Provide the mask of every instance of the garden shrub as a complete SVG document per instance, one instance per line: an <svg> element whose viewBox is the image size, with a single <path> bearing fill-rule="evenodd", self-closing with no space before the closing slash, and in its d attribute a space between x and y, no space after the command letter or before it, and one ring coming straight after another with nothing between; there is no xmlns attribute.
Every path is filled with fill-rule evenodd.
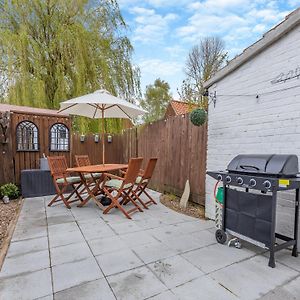
<svg viewBox="0 0 300 300"><path fill-rule="evenodd" d="M5 184L0 187L0 193L1 197L7 196L11 199L15 199L18 198L19 194L20 194L19 189L16 185L12 183L7 183L9 184Z"/></svg>

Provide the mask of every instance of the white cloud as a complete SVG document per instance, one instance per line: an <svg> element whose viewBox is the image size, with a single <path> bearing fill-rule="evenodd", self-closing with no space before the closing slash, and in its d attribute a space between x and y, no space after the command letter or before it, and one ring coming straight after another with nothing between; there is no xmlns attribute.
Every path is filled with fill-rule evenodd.
<svg viewBox="0 0 300 300"><path fill-rule="evenodd" d="M176 0L178 1L172 0L147 0L146 2L151 5L155 7L166 7L177 6L184 5L190 2L190 0Z"/></svg>
<svg viewBox="0 0 300 300"><path fill-rule="evenodd" d="M290 6L295 7L296 6L300 6L300 0L289 0L288 3Z"/></svg>
<svg viewBox="0 0 300 300"><path fill-rule="evenodd" d="M174 99L179 97L177 93L177 90L181 85L185 77L183 71L183 63L184 63L182 58L177 60L175 59L166 60L162 59L152 59L144 58L139 61L139 65L141 70L142 79L141 77L142 87L145 91L146 85L154 83L155 79L160 78L166 81L170 84L171 89L171 93L173 94Z"/></svg>
<svg viewBox="0 0 300 300"><path fill-rule="evenodd" d="M266 32L267 29L265 25L263 24L258 24L253 28L253 32L261 33Z"/></svg>
<svg viewBox="0 0 300 300"><path fill-rule="evenodd" d="M179 45L171 45L173 46L168 46L164 48L164 49L171 58L181 59L181 61L183 57L185 57L187 51L186 50L186 49Z"/></svg>
<svg viewBox="0 0 300 300"><path fill-rule="evenodd" d="M191 3L188 5L188 9L193 10L204 10L212 12L216 12L221 10L239 7L243 9L244 8L248 6L250 2L250 0L208 0L204 1L199 1Z"/></svg>
<svg viewBox="0 0 300 300"><path fill-rule="evenodd" d="M158 42L162 40L165 35L169 32L169 27L170 23L177 19L179 17L173 13L169 13L164 15L157 14L155 10L141 7L135 7L130 10L131 13L135 15L134 20L136 23L134 31L133 40L138 41L145 43L154 42Z"/></svg>
<svg viewBox="0 0 300 300"><path fill-rule="evenodd" d="M214 35L219 35L223 32L231 29L232 28L237 28L244 27L247 23L244 19L234 14L230 14L222 16L214 15L205 15L200 12L194 14L189 20L188 25L180 27L177 31L178 35L188 41L195 41L200 38L205 36Z"/></svg>
<svg viewBox="0 0 300 300"><path fill-rule="evenodd" d="M172 76L177 73L182 71L183 67L183 63L173 60L174 61L169 61L158 59L144 59L139 62L139 65L143 74L148 74L152 75L157 78L161 76L163 80L163 77Z"/></svg>
<svg viewBox="0 0 300 300"><path fill-rule="evenodd" d="M290 12L280 10L278 1L252 0L206 0L204 1L196 1L191 3L187 6L192 15L185 24L177 29L177 35L185 41L191 43L195 43L201 38L205 36L217 35L224 39L226 43L226 48L232 53L231 49L240 49L243 43L246 47L252 42L254 42L253 37L260 35L268 30L273 26L284 18Z"/></svg>
<svg viewBox="0 0 300 300"><path fill-rule="evenodd" d="M140 14L145 16L149 16L155 14L155 10L153 9L149 9L142 7L134 7L130 9L130 12L136 14Z"/></svg>
<svg viewBox="0 0 300 300"><path fill-rule="evenodd" d="M190 0L176 0L178 1L170 0L146 0L142 1L138 0L119 0L118 2L121 8L128 7L135 5L148 5L156 8L167 7L175 7L187 5L189 2L190 4Z"/></svg>
<svg viewBox="0 0 300 300"><path fill-rule="evenodd" d="M248 13L248 17L252 18L256 20L258 19L263 22L268 23L273 22L277 22L284 18L289 12L287 11L280 12L276 9L257 9L255 8Z"/></svg>

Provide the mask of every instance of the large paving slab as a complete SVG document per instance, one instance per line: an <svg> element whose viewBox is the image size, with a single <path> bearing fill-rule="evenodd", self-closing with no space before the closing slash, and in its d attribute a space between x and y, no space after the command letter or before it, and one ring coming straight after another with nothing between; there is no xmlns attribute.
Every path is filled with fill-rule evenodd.
<svg viewBox="0 0 300 300"><path fill-rule="evenodd" d="M49 232L49 243L51 248L55 247L62 246L70 244L83 242L85 241L84 237L80 230L78 229L78 230L69 232L59 231L55 233L51 234Z"/></svg>
<svg viewBox="0 0 300 300"><path fill-rule="evenodd" d="M170 289L202 276L204 273L190 263L179 255L173 257L158 261L149 265L150 268L163 283Z"/></svg>
<svg viewBox="0 0 300 300"><path fill-rule="evenodd" d="M174 256L179 253L174 249L170 248L166 245L160 241L156 241L156 242L151 243L131 248L133 249L133 250L142 261L147 264L153 262L169 257Z"/></svg>
<svg viewBox="0 0 300 300"><path fill-rule="evenodd" d="M207 273L223 268L236 262L238 262L255 255L252 251L246 248L238 249L234 248L230 248L225 245L215 244L195 250L182 254L182 256L204 272Z"/></svg>
<svg viewBox="0 0 300 300"><path fill-rule="evenodd" d="M54 294L55 300L79 299L90 300L115 300L114 294L113 293L106 280L106 279L102 278L97 280L82 284L62 291Z"/></svg>
<svg viewBox="0 0 300 300"><path fill-rule="evenodd" d="M50 262L48 249L43 251L39 251L6 258L2 267L0 275L0 281L2 277L7 277L24 273L31 272L51 267L50 266Z"/></svg>
<svg viewBox="0 0 300 300"><path fill-rule="evenodd" d="M81 260L88 258L93 258L93 255L91 251L86 242L82 242L80 243L76 243L57 247L53 248L50 249L51 262L52 266Z"/></svg>
<svg viewBox="0 0 300 300"><path fill-rule="evenodd" d="M127 247L126 243L118 236L112 236L110 237L100 238L88 241L90 247L94 255L100 255L105 253L109 253L123 249L126 249Z"/></svg>
<svg viewBox="0 0 300 300"><path fill-rule="evenodd" d="M98 222L84 224L80 225L80 229L82 232L85 238L85 239L89 240L108 237L115 235L115 233L112 228L104 223L105 222L101 223L98 220L98 219L102 220L99 218L97 219L96 219Z"/></svg>
<svg viewBox="0 0 300 300"><path fill-rule="evenodd" d="M299 275L299 273L277 262L276 268L272 268L268 267L268 259L263 256L257 256L239 263L234 264L209 275L225 287L230 291L242 299L257 299L275 288L288 282Z"/></svg>
<svg viewBox="0 0 300 300"><path fill-rule="evenodd" d="M19 225L15 230L14 234L12 238L12 241L26 240L29 239L41 237L46 237L47 235L47 226L38 226L38 225L30 227L32 226L27 224L22 227L22 225Z"/></svg>
<svg viewBox="0 0 300 300"><path fill-rule="evenodd" d="M145 299L162 300L237 299L298 299L300 280L300 258L294 258L288 250L276 253L277 265L274 270L267 266L268 260L265 254L247 243L243 243L243 250L217 244L214 235L214 222L197 219L177 213L160 204L151 206L142 213L135 213L132 220L127 220L119 210L113 210L105 216L91 200L84 208L78 208L75 203L70 210L59 204L49 207L47 205L52 197L39 197L25 200L7 255L0 274L0 300L38 299L42 300L65 299L100 299L107 300L116 299L141 300ZM150 191L153 197L159 202L159 193Z"/></svg>
<svg viewBox="0 0 300 300"><path fill-rule="evenodd" d="M40 238L30 239L26 240L11 242L8 252L6 256L8 259L8 257L12 257L29 253L32 253L37 251L48 250L48 238L46 237L42 237Z"/></svg>
<svg viewBox="0 0 300 300"><path fill-rule="evenodd" d="M168 289L147 267L144 266L139 268L114 275L108 277L109 283L118 299L134 299L136 300L145 299L158 294Z"/></svg>
<svg viewBox="0 0 300 300"><path fill-rule="evenodd" d="M172 291L179 299L184 300L193 300L197 299L214 300L220 299L225 300L230 300L239 299L235 295L219 284L208 276L204 276L172 289Z"/></svg>
<svg viewBox="0 0 300 300"><path fill-rule="evenodd" d="M49 268L16 276L2 279L0 281L0 300L11 300L15 299L26 300L30 300L40 298L52 294L51 273Z"/></svg>
<svg viewBox="0 0 300 300"><path fill-rule="evenodd" d="M262 297L259 299L264 300L283 300L281 299L290 300L298 300L300 297L300 276L295 279L289 282L283 286L281 286L273 290Z"/></svg>
<svg viewBox="0 0 300 300"><path fill-rule="evenodd" d="M191 233L183 234L179 236L168 238L163 239L162 242L166 244L169 247L176 250L181 253L193 250L216 243L215 235L207 230L202 230L201 234L197 232L197 236L194 235L194 233L190 234Z"/></svg>
<svg viewBox="0 0 300 300"><path fill-rule="evenodd" d="M58 265L52 267L53 281L53 286L54 292L56 292L73 287L80 284L95 280L104 277L94 257L92 258L86 259Z"/></svg>
<svg viewBox="0 0 300 300"><path fill-rule="evenodd" d="M132 269L143 265L143 263L132 250L128 249L125 249L121 250L96 256L97 262L98 260L99 265L103 272L106 276L111 275Z"/></svg>

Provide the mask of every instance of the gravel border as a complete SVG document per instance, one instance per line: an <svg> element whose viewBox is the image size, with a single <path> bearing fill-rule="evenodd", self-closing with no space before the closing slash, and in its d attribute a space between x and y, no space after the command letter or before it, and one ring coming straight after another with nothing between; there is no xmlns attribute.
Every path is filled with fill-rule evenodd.
<svg viewBox="0 0 300 300"><path fill-rule="evenodd" d="M11 239L21 210L22 204L23 203L22 198L17 198L19 199L11 200L9 204L4 204L2 200L0 200L0 271Z"/></svg>
<svg viewBox="0 0 300 300"><path fill-rule="evenodd" d="M177 196L166 194L164 194L160 196L160 202L167 207L177 212L193 217L201 219L206 219L205 216L205 207L199 204L189 201L187 205L187 208L185 209L180 208L180 198L176 197Z"/></svg>

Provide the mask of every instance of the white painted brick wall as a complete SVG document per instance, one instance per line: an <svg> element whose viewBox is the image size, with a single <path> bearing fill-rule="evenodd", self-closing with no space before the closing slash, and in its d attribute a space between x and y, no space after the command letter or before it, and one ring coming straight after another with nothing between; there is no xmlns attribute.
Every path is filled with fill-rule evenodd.
<svg viewBox="0 0 300 300"><path fill-rule="evenodd" d="M298 27L264 51L232 73L227 76L210 88L210 92L216 92L217 96L216 108L211 104L209 108L208 135L207 169L212 170L224 169L232 158L238 154L247 153L286 153L297 154L300 160L300 79L294 79L278 84L272 85L270 81L282 72L286 73L290 70L294 70L300 66L300 25ZM290 194L283 194L278 202L279 207L278 212L278 230L287 234L291 229L293 212L290 207L293 203ZM207 175L206 180L206 216L212 220L215 216L215 208L213 196L213 188L215 181ZM290 89L266 95L261 95L257 100L255 96L244 96L251 94L257 94L279 90ZM236 97L227 95L244 95Z"/></svg>

